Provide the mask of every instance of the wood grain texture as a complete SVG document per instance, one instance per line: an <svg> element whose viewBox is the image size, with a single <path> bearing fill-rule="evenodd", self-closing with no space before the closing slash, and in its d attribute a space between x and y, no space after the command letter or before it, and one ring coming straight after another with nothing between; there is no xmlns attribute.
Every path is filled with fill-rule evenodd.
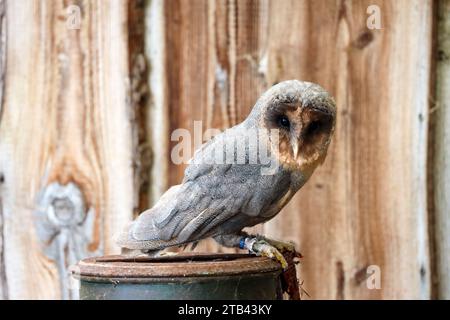
<svg viewBox="0 0 450 320"><path fill-rule="evenodd" d="M177 128L195 129L194 121L202 121L201 130L212 128L224 129L242 121L262 92L277 82L293 78L317 82L334 95L338 105L337 129L326 162L275 220L252 230L277 238L295 241L304 257L299 276L312 299L358 299L429 298L431 288L430 241L435 249L439 297L449 297L449 220L448 187L449 113L445 105L448 100L448 20L441 19L438 55L437 104L433 109L433 136L428 138L432 57L433 1L429 0L334 0L147 0L44 0L0 1L0 298L73 298L66 279L67 266L85 256L118 252L111 238L133 215L155 201L168 186L180 183L185 166L172 163L169 155L176 141L170 141L170 134ZM368 5L379 5L383 29L370 31L366 25ZM366 283L368 267L374 265L381 269L381 290L368 290ZM433 141L433 190L427 200L427 141ZM66 9L71 5L80 7L81 20L80 29L68 29ZM197 251L231 251L206 240ZM448 18L449 0L440 0L439 13ZM431 201L435 215L428 217L427 206Z"/></svg>
<svg viewBox="0 0 450 320"><path fill-rule="evenodd" d="M282 21L288 21L295 26L289 34L285 26L271 33L271 39L278 39L273 44L273 67L269 69L270 76L279 79L295 77L320 83L335 96L339 111L335 136L325 164L280 216L266 226L268 233L281 237L289 237L298 242L305 258L301 274L306 288L314 298L340 299L371 298L428 298L430 293L430 279L427 225L426 190L426 167L427 133L432 13L432 2L388 1L341 1L332 6L325 2L295 2L269 10L283 15ZM367 30L366 25L366 8L371 4L380 5L383 30ZM366 283L368 265L378 265L382 273L381 290L368 290Z"/></svg>
<svg viewBox="0 0 450 320"><path fill-rule="evenodd" d="M166 65L165 63L168 118L167 135L179 128L184 128L194 133L194 121L202 121L199 129L202 133L207 129L214 128L222 130L241 122L247 115L250 108L265 88L265 79L259 74L257 64L264 52L261 44L265 37L265 30L260 30L260 19L266 17L268 2L248 1L209 1L197 0L189 1L175 0L165 2L164 14ZM176 165L169 161L168 185L180 184L186 165ZM210 240L199 245L198 250L235 251L218 247ZM170 155L170 151L178 141L171 141L167 154ZM199 146L192 141L192 150Z"/></svg>
<svg viewBox="0 0 450 320"><path fill-rule="evenodd" d="M131 71L136 65L136 55L132 56L128 52L135 52L128 45L129 30L128 23L128 1L24 1L7 1L6 17L7 23L6 78L0 127L0 172L4 177L0 192L3 221L3 245L9 298L36 299L71 298L71 292L66 279L68 266L87 256L118 252L112 238L132 216L133 210L139 206L134 196L139 190L139 183L135 182L136 154L135 149L139 136L133 128L135 110L140 98L131 96L134 87L139 88L138 72ZM69 29L67 23L67 9L70 4L79 6L81 14L80 29Z"/></svg>
<svg viewBox="0 0 450 320"><path fill-rule="evenodd" d="M171 137L167 134L169 123L167 100L166 66L165 59L166 51L164 16L165 7L164 0L147 1L145 12L145 55L149 64L148 81L150 98L148 99L147 128L148 141L150 142L152 153L151 152L152 164L150 170L150 174L151 186L148 191L148 198L154 203L163 193L168 187L168 181L169 163L167 160L170 155L168 146Z"/></svg>
<svg viewBox="0 0 450 320"><path fill-rule="evenodd" d="M152 157L151 146L149 142L149 130L148 123L150 119L149 100L150 96L148 82L148 63L145 54L146 33L145 22L145 16L146 0L133 0L127 2L127 23L124 28L128 30L128 37L124 37L123 41L128 45L128 50L129 86L127 94L129 101L127 101L130 116L128 120L131 127L131 146L134 151L133 158L133 167L134 197L133 202L135 207L134 212L135 217L139 213L148 208L151 195L149 191L151 181L150 172L152 164Z"/></svg>
<svg viewBox="0 0 450 320"><path fill-rule="evenodd" d="M436 271L437 297L441 299L450 299L450 254L450 200L449 196L450 186L450 170L449 166L450 160L450 81L450 1L446 0L440 0L438 8L437 44L436 87L436 104L432 112L434 128L433 160L434 204L434 224L436 256Z"/></svg>
<svg viewBox="0 0 450 320"><path fill-rule="evenodd" d="M426 160L431 57L432 5L431 1L223 1L174 1L165 2L166 91L169 122L167 136L173 129L186 128L193 131L193 120L203 120L204 129L212 127L223 129L243 120L262 91L276 82L294 78L319 83L336 97L339 112L336 133L326 162L279 216L264 226L264 233L279 238L296 241L305 258L299 275L312 298L338 299L383 298L426 298L430 296L429 240L427 231ZM370 30L366 27L367 7L373 3L381 8L382 30ZM366 285L367 269L371 265L380 266L382 283L381 290L369 290ZM179 184L185 167L169 163L169 184ZM214 244L201 248L214 249Z"/></svg>
<svg viewBox="0 0 450 320"><path fill-rule="evenodd" d="M3 215L2 192L3 185L4 181L4 175L0 170L0 300L8 299L8 282L6 276L5 259L4 252ZM3 105L3 98L5 81L5 62L6 48L5 44L6 34L5 1L1 0L0 3L0 122L1 124Z"/></svg>

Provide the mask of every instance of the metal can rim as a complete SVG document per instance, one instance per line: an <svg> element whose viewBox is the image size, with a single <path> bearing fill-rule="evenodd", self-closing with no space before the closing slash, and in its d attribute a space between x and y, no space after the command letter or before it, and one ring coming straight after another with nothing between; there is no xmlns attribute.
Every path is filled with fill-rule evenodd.
<svg viewBox="0 0 450 320"><path fill-rule="evenodd" d="M182 253L175 256L159 257L160 258L142 257L108 256L87 258L81 261L75 266L71 270L72 275L80 280L87 279L119 279L123 281L127 279L139 281L154 279L183 278L192 278L230 276L235 275L254 274L281 273L281 265L269 258L256 256L247 254L218 254L196 253Z"/></svg>

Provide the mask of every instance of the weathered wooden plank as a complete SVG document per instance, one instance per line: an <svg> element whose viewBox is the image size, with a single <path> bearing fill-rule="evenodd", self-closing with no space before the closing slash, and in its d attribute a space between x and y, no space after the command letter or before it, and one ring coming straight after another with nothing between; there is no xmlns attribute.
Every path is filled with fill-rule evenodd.
<svg viewBox="0 0 450 320"><path fill-rule="evenodd" d="M2 117L4 86L5 64L6 47L5 49L6 30L5 7L5 2L2 0L0 2L0 124ZM4 240L3 229L2 194L1 190L4 182L4 176L0 171L0 300L7 299L8 297L8 283L6 277L5 263L4 254Z"/></svg>
<svg viewBox="0 0 450 320"><path fill-rule="evenodd" d="M152 151L151 155L152 163L150 171L151 179L151 187L148 191L148 195L152 202L156 201L168 187L168 175L169 163L167 160L170 155L168 146L170 139L168 132L169 119L168 114L167 97L166 70L165 49L166 51L164 17L164 0L153 0L146 6L145 15L145 28L146 32L145 47L145 54L149 63L148 82L151 96L148 102L148 106L149 110L148 114L147 127L148 140L152 147Z"/></svg>
<svg viewBox="0 0 450 320"><path fill-rule="evenodd" d="M133 0L127 2L127 15L126 26L123 28L128 31L128 35L123 40L128 46L128 64L130 81L128 94L129 100L129 106L128 111L130 115L129 119L132 132L131 140L132 148L135 152L133 156L133 167L134 197L133 202L135 207L134 214L136 215L148 207L151 195L149 191L150 183L150 173L152 161L151 152L151 146L149 142L149 130L148 123L150 120L148 74L148 63L145 54L146 32L145 24L146 0Z"/></svg>
<svg viewBox="0 0 450 320"><path fill-rule="evenodd" d="M128 19L133 19L128 1L7 1L7 24L6 79L0 127L0 172L4 177L0 197L2 201L4 251L9 298L70 298L66 276L67 266L86 256L117 251L112 238L132 216L133 210L139 206L135 197L141 186L134 176L134 166L138 168L135 147L141 143L139 130L132 128L145 92L139 79L145 76L145 68L135 48L129 47L128 37L140 37L128 29ZM69 12L65 11L71 5L77 5Z"/></svg>
<svg viewBox="0 0 450 320"><path fill-rule="evenodd" d="M184 128L194 133L194 121L201 121L199 128L202 134L206 129L214 128L222 130L243 120L259 95L265 88L265 80L259 73L257 63L264 53L262 43L266 37L265 30L261 29L262 19L267 17L268 1L205 1L201 0L187 1L174 1L164 2L165 49L166 57L165 63L166 84L163 90L167 92L166 104L168 121L165 135L169 136L175 129ZM180 183L186 165L176 165L169 160L168 165L168 185ZM198 247L199 250L224 250L209 242ZM165 154L170 158L170 151L178 141L171 141ZM197 146L192 140L192 151Z"/></svg>
<svg viewBox="0 0 450 320"><path fill-rule="evenodd" d="M208 5L203 1L199 0L189 1L175 0L166 3L164 8L166 37L166 66L168 97L167 101L169 113L169 133L178 128L187 128L193 132L193 121L203 119L207 111L206 105L208 88L205 84L208 78L208 72L210 72L208 42ZM171 165L169 172L169 181L170 185L179 183L179 177L183 174L184 166ZM174 146L175 142L171 142L170 148Z"/></svg>
<svg viewBox="0 0 450 320"><path fill-rule="evenodd" d="M244 118L263 89L279 81L294 78L320 83L336 97L339 111L336 135L326 162L289 206L273 221L263 228L270 235L296 241L305 257L301 273L304 285L313 298L428 298L430 293L426 198L426 152L432 17L432 1L213 1L171 1L165 3L165 30L167 107L169 111L168 134L177 127L193 130L193 120L204 120L203 128L227 128ZM373 4L381 8L382 30L369 30L366 24L368 7ZM366 287L367 269L371 265L380 266L382 289L370 290ZM184 167L169 163L169 184L179 183Z"/></svg>
<svg viewBox="0 0 450 320"><path fill-rule="evenodd" d="M226 106L218 105L217 113L211 110L215 104L209 102L215 98L214 81L216 74L219 70L215 71L215 42L221 40L216 40L215 15L220 13L221 4L214 1L206 2L202 0L184 1L178 0L164 2L163 12L165 40L165 69L166 77L165 85L167 94L166 104L168 124L164 129L168 130L162 135L170 136L173 131L180 128L185 128L194 134L194 121L204 121L200 126L201 131L211 126L213 122L219 124L228 121L221 118L227 116L227 102L222 102ZM165 146L169 148L164 152L167 156L165 160L168 168L167 185L179 184L182 178L185 166L174 164L171 160L171 150L178 141L171 141ZM212 241L201 242L199 250L217 249ZM221 91L227 91L227 82ZM192 148L194 148L194 141L192 141ZM215 7L219 8L216 13ZM220 21L225 25L225 21Z"/></svg>
<svg viewBox="0 0 450 320"><path fill-rule="evenodd" d="M267 230L276 236L289 236L298 242L305 258L301 274L306 288L314 298L429 298L430 278L427 230L426 191L426 164L429 79L431 54L432 2L428 1L342 1L331 4L326 1L272 2L271 13L276 12L277 18L272 19L269 70L270 79L300 78L320 83L335 95L339 112L334 140L325 164L276 221L267 225ZM382 30L368 30L366 23L368 5L379 5L382 21ZM380 290L368 290L366 283L368 265L380 266L382 281Z"/></svg>
<svg viewBox="0 0 450 320"><path fill-rule="evenodd" d="M437 77L436 86L436 104L433 110L433 133L434 143L433 158L434 160L432 165L434 188L434 223L436 258L436 271L437 297L441 299L450 299L450 258L449 254L450 250L450 200L449 196L450 186L450 170L449 166L450 160L450 1L446 0L440 0L438 8L437 47L437 54L436 73Z"/></svg>

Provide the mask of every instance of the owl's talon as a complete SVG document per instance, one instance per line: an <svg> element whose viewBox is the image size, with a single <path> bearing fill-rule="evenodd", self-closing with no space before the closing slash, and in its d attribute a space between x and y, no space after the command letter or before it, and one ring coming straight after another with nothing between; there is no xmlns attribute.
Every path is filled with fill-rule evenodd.
<svg viewBox="0 0 450 320"><path fill-rule="evenodd" d="M259 256L264 256L280 262L281 266L282 266L283 270L287 270L288 264L286 260L279 250L275 247L267 242L268 241L262 240L253 239L248 242L247 248L253 253L254 253Z"/></svg>
<svg viewBox="0 0 450 320"><path fill-rule="evenodd" d="M296 251L295 244L292 242L287 242L269 239L266 239L267 242L271 245L278 249L278 250L282 252L287 251L294 252Z"/></svg>
<svg viewBox="0 0 450 320"><path fill-rule="evenodd" d="M268 238L262 236L258 236L259 240L264 240L271 245L276 248L283 254L287 252L292 253L294 257L298 258L302 258L302 255L296 249L296 244L292 241L284 241L276 240Z"/></svg>

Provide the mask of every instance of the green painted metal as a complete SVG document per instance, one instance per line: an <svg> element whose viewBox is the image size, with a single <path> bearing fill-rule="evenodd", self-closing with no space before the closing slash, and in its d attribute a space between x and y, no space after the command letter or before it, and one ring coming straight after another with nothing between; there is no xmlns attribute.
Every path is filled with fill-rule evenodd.
<svg viewBox="0 0 450 320"><path fill-rule="evenodd" d="M270 273L256 276L249 275L222 277L191 278L187 281L183 278L175 278L165 281L161 281L161 279L153 279L156 281L136 282L122 281L118 280L107 282L92 281L82 280L80 284L80 299L87 300L119 299L148 300L218 300L223 299L230 300L234 299L243 300L273 300L282 298L281 288L278 273Z"/></svg>

